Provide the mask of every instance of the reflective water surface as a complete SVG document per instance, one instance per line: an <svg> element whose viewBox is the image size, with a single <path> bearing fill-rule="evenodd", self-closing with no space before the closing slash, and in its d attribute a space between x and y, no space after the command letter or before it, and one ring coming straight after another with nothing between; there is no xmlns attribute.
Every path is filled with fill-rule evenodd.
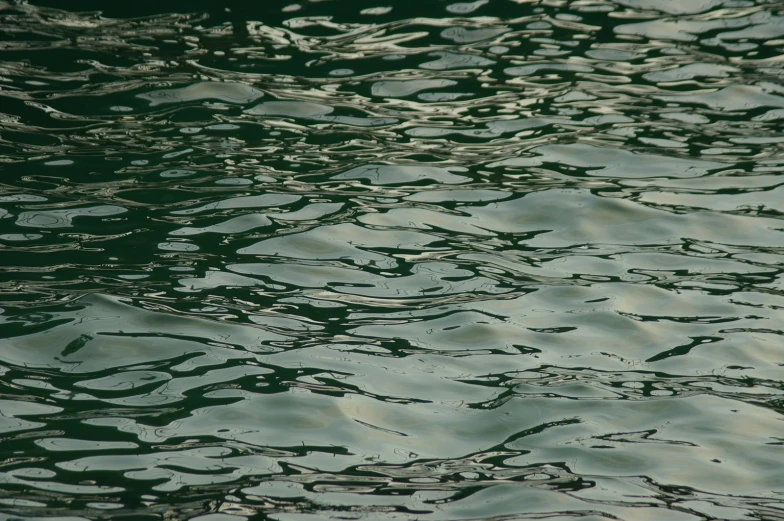
<svg viewBox="0 0 784 521"><path fill-rule="evenodd" d="M31 0L0 3L0 519L395 520L633 520L784 519L784 85L784 5L764 0L560 0L223 2L122 2Z"/></svg>

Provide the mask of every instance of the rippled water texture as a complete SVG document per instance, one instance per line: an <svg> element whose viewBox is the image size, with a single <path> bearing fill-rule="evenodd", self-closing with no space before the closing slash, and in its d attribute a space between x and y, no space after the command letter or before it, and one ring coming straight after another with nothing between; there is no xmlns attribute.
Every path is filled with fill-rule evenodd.
<svg viewBox="0 0 784 521"><path fill-rule="evenodd" d="M0 519L279 520L635 520L784 519L784 176L784 4L759 0L557 0L224 2L127 2L32 0L0 4Z"/></svg>

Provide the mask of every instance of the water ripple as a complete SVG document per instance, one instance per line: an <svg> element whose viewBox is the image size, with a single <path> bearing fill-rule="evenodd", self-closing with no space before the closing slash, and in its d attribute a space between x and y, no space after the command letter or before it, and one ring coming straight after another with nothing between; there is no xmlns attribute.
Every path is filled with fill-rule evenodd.
<svg viewBox="0 0 784 521"><path fill-rule="evenodd" d="M0 519L196 519L201 521L338 519L784 519L781 450L784 227L781 222L784 16L778 3L759 0L653 0L420 2L354 6L334 2L192 3L166 7L81 0L67 10L50 0L0 4Z"/></svg>

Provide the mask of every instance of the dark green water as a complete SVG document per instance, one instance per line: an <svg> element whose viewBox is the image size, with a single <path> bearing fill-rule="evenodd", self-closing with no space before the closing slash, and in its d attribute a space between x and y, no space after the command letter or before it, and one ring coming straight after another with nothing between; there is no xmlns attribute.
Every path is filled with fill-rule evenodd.
<svg viewBox="0 0 784 521"><path fill-rule="evenodd" d="M0 519L240 521L244 519L305 520L774 520L784 514L784 3L756 0L566 0L210 2L33 1L0 3Z"/></svg>

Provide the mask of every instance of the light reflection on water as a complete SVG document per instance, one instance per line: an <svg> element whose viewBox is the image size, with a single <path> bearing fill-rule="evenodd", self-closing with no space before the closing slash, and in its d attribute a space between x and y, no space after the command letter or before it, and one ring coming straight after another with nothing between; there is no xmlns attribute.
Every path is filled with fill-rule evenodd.
<svg viewBox="0 0 784 521"><path fill-rule="evenodd" d="M272 519L784 519L781 447L784 228L781 223L784 15L776 2L726 0L502 1L347 4L328 2L206 5L102 5L86 0L63 10L53 2L0 2L0 438L0 518L245 520L261 513Z"/></svg>

